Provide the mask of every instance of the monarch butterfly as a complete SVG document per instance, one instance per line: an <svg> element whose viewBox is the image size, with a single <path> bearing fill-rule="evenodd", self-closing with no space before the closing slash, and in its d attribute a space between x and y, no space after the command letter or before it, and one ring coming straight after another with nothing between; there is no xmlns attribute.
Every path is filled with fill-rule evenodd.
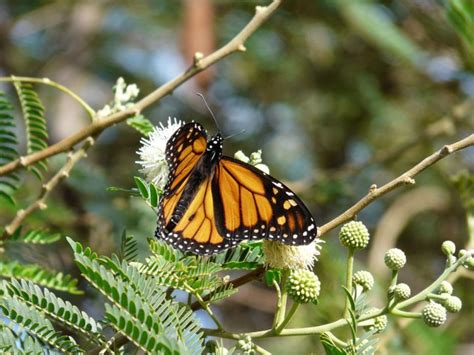
<svg viewBox="0 0 474 355"><path fill-rule="evenodd" d="M210 255L236 245L244 240L257 239L269 239L292 245L309 244L317 237L317 229L314 219L302 201L286 186L269 175L250 165L222 154L223 137L219 132L208 141L206 131L200 123L192 122L179 128L169 139L166 146L165 155L169 170L169 178L159 203L158 224L155 235L181 250L201 255Z"/></svg>

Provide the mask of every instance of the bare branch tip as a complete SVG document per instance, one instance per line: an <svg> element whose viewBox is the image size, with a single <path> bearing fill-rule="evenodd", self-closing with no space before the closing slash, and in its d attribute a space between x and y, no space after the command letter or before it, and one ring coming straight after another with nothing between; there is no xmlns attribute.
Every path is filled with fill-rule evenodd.
<svg viewBox="0 0 474 355"><path fill-rule="evenodd" d="M266 6L256 6L256 14L260 14L266 10Z"/></svg>
<svg viewBox="0 0 474 355"><path fill-rule="evenodd" d="M19 158L19 162L22 167L26 167L28 165L26 157L23 156Z"/></svg>
<svg viewBox="0 0 474 355"><path fill-rule="evenodd" d="M199 67L201 60L204 58L204 54L201 52L195 52L193 59L193 63L194 67Z"/></svg>
<svg viewBox="0 0 474 355"><path fill-rule="evenodd" d="M244 52L246 51L246 49L245 45L241 44L237 47L238 52L239 51Z"/></svg>
<svg viewBox="0 0 474 355"><path fill-rule="evenodd" d="M43 210L47 208L47 204L43 202L41 202L38 204L38 208L41 210Z"/></svg>
<svg viewBox="0 0 474 355"><path fill-rule="evenodd" d="M453 152L453 148L449 145L445 145L441 150L441 154L443 155L447 155L452 153Z"/></svg>

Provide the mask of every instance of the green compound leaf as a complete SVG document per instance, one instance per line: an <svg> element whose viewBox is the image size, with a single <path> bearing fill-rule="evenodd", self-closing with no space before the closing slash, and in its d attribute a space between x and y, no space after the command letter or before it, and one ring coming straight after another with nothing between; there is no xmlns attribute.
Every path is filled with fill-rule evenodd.
<svg viewBox="0 0 474 355"><path fill-rule="evenodd" d="M30 334L43 342L64 353L80 353L84 352L72 337L66 336L56 331L49 320L40 312L33 308L31 308L13 297L4 295L0 301L0 309L4 317L8 318L10 320L26 330Z"/></svg>
<svg viewBox="0 0 474 355"><path fill-rule="evenodd" d="M147 201L153 208L157 208L159 200L159 196L161 196L162 192L161 190L157 188L154 184L150 183L147 183L146 181L139 177L135 176L134 179L135 183L137 187L141 197Z"/></svg>
<svg viewBox="0 0 474 355"><path fill-rule="evenodd" d="M120 260L131 261L135 260L137 258L138 254L138 244L136 239L131 235L127 235L125 230L124 230L121 237L121 243L119 257Z"/></svg>
<svg viewBox="0 0 474 355"><path fill-rule="evenodd" d="M211 260L215 263L221 265L222 269L229 270L254 270L264 265L264 256L261 248L262 242L258 241L259 242L252 242L242 243L235 248L219 253L212 257Z"/></svg>
<svg viewBox="0 0 474 355"><path fill-rule="evenodd" d="M126 123L133 128L143 135L147 137L154 129L154 125L146 118L142 115L137 115L128 119L127 119Z"/></svg>
<svg viewBox="0 0 474 355"><path fill-rule="evenodd" d="M33 86L30 83L14 82L15 87L20 101L23 118L25 122L27 137L27 153L29 154L43 150L48 146L48 134L46 122L44 115L44 107L37 93L33 90ZM42 171L47 171L46 161L44 160L37 163L29 169L41 180L42 178Z"/></svg>
<svg viewBox="0 0 474 355"><path fill-rule="evenodd" d="M52 234L45 230L30 230L22 234L23 227L19 227L12 235L7 241L8 243L15 242L34 244L48 244L53 243L61 239L61 235L58 233L54 233Z"/></svg>
<svg viewBox="0 0 474 355"><path fill-rule="evenodd" d="M17 338L16 336L11 329L5 326L0 326L0 351L3 353L14 353L14 350L17 349Z"/></svg>
<svg viewBox="0 0 474 355"><path fill-rule="evenodd" d="M199 324L190 310L171 300L166 300L166 293L167 287L163 287L154 276L142 273L139 267L140 263L134 262L132 266L125 261L120 262L117 257L112 259L104 257L94 258L85 254L85 250L76 243L70 242L76 252L75 257L76 263L84 277L108 299L111 304L106 306L106 318L112 326L145 352L149 349L157 349L161 352L172 353L201 354L203 349L203 338Z"/></svg>
<svg viewBox="0 0 474 355"><path fill-rule="evenodd" d="M19 155L17 150L18 146L18 141L15 130L15 121L12 113L13 111L13 107L7 99L2 91L0 91L0 167L18 158ZM15 201L12 194L18 189L19 183L19 178L17 173L14 172L4 176L0 176L0 199L4 199L14 206Z"/></svg>
<svg viewBox="0 0 474 355"><path fill-rule="evenodd" d="M62 273L49 270L35 264L21 264L16 261L4 261L0 261L0 277L7 278L29 280L37 284L48 288L73 294L83 294L83 292L77 288L77 280L68 275Z"/></svg>
<svg viewBox="0 0 474 355"><path fill-rule="evenodd" d="M0 283L0 293L10 296L19 300L28 306L32 307L48 316L50 318L80 333L90 342L97 344L102 344L105 342L101 333L102 329L100 324L87 314L79 309L68 301L63 300L47 289L42 290L39 286L30 281L20 280L13 280L9 282L4 281Z"/></svg>

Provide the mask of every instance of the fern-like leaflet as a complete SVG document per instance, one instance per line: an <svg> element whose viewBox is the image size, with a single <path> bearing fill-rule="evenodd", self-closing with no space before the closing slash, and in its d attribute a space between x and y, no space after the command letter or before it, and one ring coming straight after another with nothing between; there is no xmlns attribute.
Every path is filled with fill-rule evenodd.
<svg viewBox="0 0 474 355"><path fill-rule="evenodd" d="M50 321L44 317L42 313L33 308L29 307L13 297L4 295L0 301L0 310L4 317L15 323L19 326L23 328L29 333L52 347L64 353L80 353L84 352L77 344L73 338L63 335L55 330Z"/></svg>
<svg viewBox="0 0 474 355"><path fill-rule="evenodd" d="M33 90L33 86L30 83L16 82L14 84L20 101L23 118L25 122L27 137L27 153L29 154L44 150L48 145L48 134L46 122L44 115L44 107L37 93ZM46 171L47 169L46 161L40 161L30 168L33 173L41 180L42 176L41 170Z"/></svg>
<svg viewBox="0 0 474 355"><path fill-rule="evenodd" d="M102 329L101 325L88 315L69 302L63 300L47 289L42 289L31 281L19 280L14 279L10 282L3 281L0 285L0 293L8 295L15 298L30 307L32 307L48 316L50 318L80 333L88 341L97 344L103 344L104 340L101 333Z"/></svg>
<svg viewBox="0 0 474 355"><path fill-rule="evenodd" d="M59 273L46 269L34 264L22 264L15 261L8 261L4 260L0 262L0 278L13 278L29 280L34 282L42 286L61 291L67 292L73 294L82 294L83 292L77 288L77 280L68 275L66 275L60 272Z"/></svg>
<svg viewBox="0 0 474 355"><path fill-rule="evenodd" d="M23 233L23 227L19 227L8 239L6 242L10 243L15 242L33 244L49 244L58 241L62 236L58 233L50 233L45 230L29 230Z"/></svg>
<svg viewBox="0 0 474 355"><path fill-rule="evenodd" d="M166 299L166 287L160 286L152 276L143 275L137 267L117 258L95 257L81 246L68 238L70 244L75 252L75 261L84 277L107 298L109 302L106 306L106 319L112 327L126 337L144 352L152 352L201 354L203 347L202 335L199 329L199 325L191 311L171 300Z"/></svg>
<svg viewBox="0 0 474 355"><path fill-rule="evenodd" d="M15 130L15 122L12 113L13 108L9 101L6 98L4 93L0 91L0 166L4 165L18 158L17 146L18 142ZM18 189L19 179L18 174L16 172L0 177L0 199L4 199L12 204L16 204L12 194Z"/></svg>

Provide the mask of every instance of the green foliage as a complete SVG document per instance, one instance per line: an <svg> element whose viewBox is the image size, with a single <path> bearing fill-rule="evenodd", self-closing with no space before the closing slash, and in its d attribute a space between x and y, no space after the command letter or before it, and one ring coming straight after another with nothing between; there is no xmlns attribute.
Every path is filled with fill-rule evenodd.
<svg viewBox="0 0 474 355"><path fill-rule="evenodd" d="M452 181L457 189L462 203L465 209L470 213L474 213L474 174L467 171L463 171L452 177Z"/></svg>
<svg viewBox="0 0 474 355"><path fill-rule="evenodd" d="M145 117L142 115L137 115L128 119L127 119L126 123L133 128L143 135L147 136L153 131L154 127L152 123Z"/></svg>
<svg viewBox="0 0 474 355"><path fill-rule="evenodd" d="M131 261L135 260L137 258L138 254L138 244L136 239L132 236L127 234L125 230L124 230L121 237L121 241L119 257L120 260Z"/></svg>
<svg viewBox="0 0 474 355"><path fill-rule="evenodd" d="M455 29L461 38L468 54L474 62L474 2L470 0L448 0L446 11L448 19L451 24Z"/></svg>
<svg viewBox="0 0 474 355"><path fill-rule="evenodd" d="M29 154L40 151L48 146L48 134L46 122L44 115L44 107L37 93L33 90L33 86L29 83L15 82L14 84L20 101L23 118L25 122L27 137L27 153ZM47 169L46 161L41 161L30 168L35 175L41 180L42 176L41 170L46 171Z"/></svg>
<svg viewBox="0 0 474 355"><path fill-rule="evenodd" d="M17 147L18 142L15 130L15 122L12 113L13 108L1 90L0 92L0 166L4 165L17 158L18 158ZM12 194L18 189L19 178L17 173L12 173L5 176L0 176L0 199L4 199L13 204L15 204Z"/></svg>
<svg viewBox="0 0 474 355"><path fill-rule="evenodd" d="M15 323L19 326L23 328L29 333L54 348L64 353L71 353L84 352L78 346L74 339L68 336L63 335L55 330L50 321L44 317L42 313L33 308L27 306L14 297L4 295L0 301L0 309L4 317Z"/></svg>
<svg viewBox="0 0 474 355"><path fill-rule="evenodd" d="M8 261L2 260L0 263L0 277L7 278L12 278L29 280L43 286L60 291L67 292L73 294L82 294L83 292L77 288L77 280L68 275L66 275L61 272L58 273L41 267L34 264L22 264L16 261Z"/></svg>
<svg viewBox="0 0 474 355"><path fill-rule="evenodd" d="M135 182L141 197L145 199L150 205L151 207L155 208L158 206L159 198L158 198L161 194L162 192L155 185L151 183L147 183L146 181L139 177L135 176L134 179Z"/></svg>
<svg viewBox="0 0 474 355"><path fill-rule="evenodd" d="M260 240L256 242L241 243L236 247L217 254L210 259L215 263L221 265L222 269L231 270L253 270L264 265L264 259L261 247L262 243Z"/></svg>
<svg viewBox="0 0 474 355"><path fill-rule="evenodd" d="M3 325L1 325L0 328L0 350L4 353L9 352L13 352L13 350L17 348L16 341L17 341L16 336L11 329L10 329Z"/></svg>
<svg viewBox="0 0 474 355"><path fill-rule="evenodd" d="M88 340L98 344L102 343L103 337L101 334L102 326L87 314L79 309L68 301L63 300L47 289L42 289L31 281L19 280L14 279L10 282L2 282L0 288L0 293L8 295L45 314L52 319L75 331L82 333Z"/></svg>
<svg viewBox="0 0 474 355"><path fill-rule="evenodd" d="M370 42L385 52L392 54L414 65L418 65L423 59L424 55L422 50L414 42L395 26L388 16L383 13L378 5L370 2L358 0L337 0L342 13L348 22L352 25L353 29Z"/></svg>
<svg viewBox="0 0 474 355"><path fill-rule="evenodd" d="M203 341L199 325L191 311L170 299L166 299L166 291L170 284L163 287L154 275L142 273L139 268L117 258L110 259L105 257L98 258L78 244L68 239L75 252L75 260L83 276L111 302L106 305L106 319L115 330L121 333L137 346L144 351L172 353L176 352L193 353L201 353L203 348Z"/></svg>
<svg viewBox="0 0 474 355"><path fill-rule="evenodd" d="M8 243L15 242L34 244L49 244L58 241L62 236L58 233L54 233L52 234L47 231L43 230L29 230L22 234L24 227L19 227L7 240Z"/></svg>

